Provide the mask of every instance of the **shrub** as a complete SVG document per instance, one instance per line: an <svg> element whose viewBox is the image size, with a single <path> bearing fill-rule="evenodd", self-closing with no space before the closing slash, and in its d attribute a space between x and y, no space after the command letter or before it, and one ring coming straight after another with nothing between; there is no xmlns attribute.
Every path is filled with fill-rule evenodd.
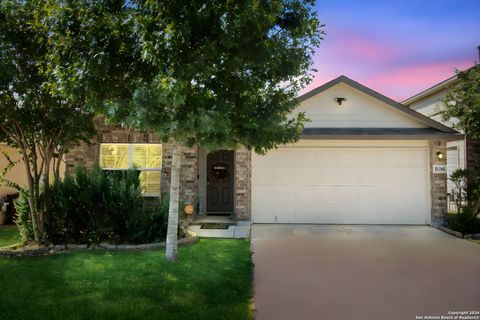
<svg viewBox="0 0 480 320"><path fill-rule="evenodd" d="M144 201L140 215L138 215L136 219L131 218L132 224L130 227L131 235L131 240L134 242L143 242L147 241L152 242L159 242L164 240L166 236L168 221L169 197L165 194L159 199L152 199Z"/></svg>
<svg viewBox="0 0 480 320"><path fill-rule="evenodd" d="M97 243L102 241L117 242L131 242L135 243L157 241L161 240L165 236L166 222L165 216L168 212L168 199L155 200L146 203L141 194L139 183L139 172L135 170L117 171L104 171L99 168L88 170L83 167L77 167L71 177L66 177L63 181L55 183L52 187L50 199L46 213L46 229L49 240L55 243Z"/></svg>
<svg viewBox="0 0 480 320"><path fill-rule="evenodd" d="M31 219L30 214L28 199L29 196L28 191L21 189L19 196L15 201L15 205L16 211L14 221L18 228L23 242L26 242L34 240L34 236L32 223Z"/></svg>
<svg viewBox="0 0 480 320"><path fill-rule="evenodd" d="M458 215L453 215L449 218L448 225L451 229L464 233L476 233L480 232L480 221L477 216L479 212L476 212L475 206L478 202L480 197L480 172L474 169L471 168L467 169L458 169L451 174L450 179L453 183L455 187L452 191L451 194L452 199L455 203L458 211Z"/></svg>

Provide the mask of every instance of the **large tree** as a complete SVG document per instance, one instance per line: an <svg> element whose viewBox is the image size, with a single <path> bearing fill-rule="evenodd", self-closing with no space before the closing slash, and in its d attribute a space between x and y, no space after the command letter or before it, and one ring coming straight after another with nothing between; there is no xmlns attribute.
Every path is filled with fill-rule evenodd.
<svg viewBox="0 0 480 320"><path fill-rule="evenodd" d="M469 138L480 138L480 64L476 64L475 66L464 71L458 71L457 74L459 81L454 87L450 89L443 101L445 108L440 113L445 121L453 119L457 119L459 120L454 122L455 128L462 130Z"/></svg>
<svg viewBox="0 0 480 320"><path fill-rule="evenodd" d="M473 138L480 139L480 64L477 64L471 68L464 71L458 71L457 74L459 81L455 86L451 88L444 99L443 103L445 107L440 113L445 121L454 119L454 127L464 132L468 138ZM480 215L480 197L474 198L472 194L468 194L469 204L472 208L470 217L474 218ZM468 180L478 181L472 178L467 179L468 175L473 175L472 171L465 170L461 170L453 176L457 180L462 181L461 175L465 174L464 178L467 184L472 182ZM465 189L478 190L478 186L476 185ZM459 193L463 192L460 188Z"/></svg>
<svg viewBox="0 0 480 320"><path fill-rule="evenodd" d="M176 260L180 166L182 145L192 146L199 145L211 150L222 148L236 149L242 146L262 154L277 145L297 141L305 120L302 113L295 118L290 115L298 103L295 99L298 93L311 79L313 53L321 38L320 25L313 7L315 1L289 0L263 1L252 0L234 1L127 1L123 2L73 0L53 10L55 14L51 20L52 40L59 49L52 59L52 68L56 77L57 89L75 95L86 95L94 104L102 105L105 113L115 120L156 129L161 138L174 140L171 181L169 222L166 253L168 260Z"/></svg>
<svg viewBox="0 0 480 320"><path fill-rule="evenodd" d="M60 162L70 143L81 140L86 140L93 131L92 117L93 113L85 111L61 96L52 94L47 85L49 77L46 71L48 58L50 54L47 31L41 20L48 14L43 5L43 1L26 1L4 0L0 4L0 141L18 149L24 164L28 183L29 207L34 234L34 240L39 243L44 240L44 221L43 214L45 205L48 200L48 191L51 169L55 178L59 180ZM41 190L43 181L45 190Z"/></svg>

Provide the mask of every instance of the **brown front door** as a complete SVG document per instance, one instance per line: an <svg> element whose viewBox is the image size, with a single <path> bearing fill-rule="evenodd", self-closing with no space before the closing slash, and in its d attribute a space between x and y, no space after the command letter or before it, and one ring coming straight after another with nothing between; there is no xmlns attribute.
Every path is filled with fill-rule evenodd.
<svg viewBox="0 0 480 320"><path fill-rule="evenodd" d="M233 212L233 193L234 171L233 165L234 163L234 151L222 150L207 154L207 213L229 213Z"/></svg>

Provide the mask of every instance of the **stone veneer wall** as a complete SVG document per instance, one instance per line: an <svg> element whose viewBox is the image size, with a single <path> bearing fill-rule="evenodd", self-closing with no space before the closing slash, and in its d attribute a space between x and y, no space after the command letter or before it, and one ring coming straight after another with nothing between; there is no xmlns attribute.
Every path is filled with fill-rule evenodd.
<svg viewBox="0 0 480 320"><path fill-rule="evenodd" d="M436 226L442 224L446 221L447 213L447 174L433 174L433 165L446 165L446 159L439 160L437 156L437 152L441 152L446 156L446 141L437 140L435 141L430 141L430 165L429 172L430 170L431 208L431 225Z"/></svg>
<svg viewBox="0 0 480 320"><path fill-rule="evenodd" d="M89 168L91 168L99 163L100 147L100 143L161 143L160 138L151 131L140 131L128 129L121 126L107 126L104 122L103 118L98 118L94 121L97 133L91 140L90 144L83 143L77 146L71 147L69 153L65 156L66 168L66 174L68 174L76 164L82 164ZM250 187L251 165L251 152L245 149L235 150L235 210L237 219L242 220L250 220L250 201L251 191ZM198 200L198 172L199 168L198 159L198 147L189 148L184 146L182 153L182 158L180 182L180 199L182 206L188 203L192 204L196 207ZM172 153L172 140L163 144L162 174L161 183L161 193L169 193L170 184Z"/></svg>
<svg viewBox="0 0 480 320"><path fill-rule="evenodd" d="M99 163L100 147L100 143L161 143L160 139L152 131L141 131L128 129L119 125L113 126L107 126L104 122L103 118L100 117L95 119L95 127L97 134L90 140L90 144L82 143L76 146L70 147L69 152L65 157L67 175L76 164L82 164L88 168L91 168Z"/></svg>
<svg viewBox="0 0 480 320"><path fill-rule="evenodd" d="M466 145L467 167L470 168L475 168L480 169L480 139L467 139Z"/></svg>
<svg viewBox="0 0 480 320"><path fill-rule="evenodd" d="M250 209L251 201L251 151L244 149L240 149L235 151L235 210L237 220L250 220L251 216L251 207Z"/></svg>
<svg viewBox="0 0 480 320"><path fill-rule="evenodd" d="M83 143L77 146L71 147L69 153L65 156L66 168L66 174L68 174L76 164L82 164L89 168L91 168L99 163L100 143L161 143L160 138L151 131L141 131L128 129L121 126L106 126L102 117L95 120L95 126L97 134L92 138L90 144ZM198 168L197 159L197 148L190 148L184 147L182 154L180 197L182 204L189 203L196 204L197 180L197 172ZM171 152L172 144L171 141L163 143L161 193L168 193L170 185L171 157Z"/></svg>

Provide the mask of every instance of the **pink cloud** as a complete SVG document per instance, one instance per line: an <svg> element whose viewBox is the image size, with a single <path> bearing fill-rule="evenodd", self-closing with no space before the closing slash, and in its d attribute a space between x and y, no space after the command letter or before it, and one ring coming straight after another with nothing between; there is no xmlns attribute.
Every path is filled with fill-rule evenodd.
<svg viewBox="0 0 480 320"><path fill-rule="evenodd" d="M360 73L357 69L353 68L348 70L343 69L335 70L335 68L329 68L319 71L310 85L300 92L301 95L343 74L348 77L380 93L397 101L401 101L453 76L455 69L465 70L473 65L473 61L466 59L458 59L454 60L428 63L396 68L390 71L376 70L372 70L368 73Z"/></svg>
<svg viewBox="0 0 480 320"><path fill-rule="evenodd" d="M453 76L456 68L462 70L469 68L473 65L473 61L465 60L455 60L430 63L410 66L384 73L374 74L359 81L364 81L364 84L379 92L396 100L401 101Z"/></svg>
<svg viewBox="0 0 480 320"><path fill-rule="evenodd" d="M333 41L332 54L337 57L346 57L358 60L372 60L377 61L380 59L384 61L390 61L396 58L398 55L399 48L395 48L394 44L389 43L389 41L385 39L381 39L367 34L343 30L344 31L335 31L329 35Z"/></svg>

